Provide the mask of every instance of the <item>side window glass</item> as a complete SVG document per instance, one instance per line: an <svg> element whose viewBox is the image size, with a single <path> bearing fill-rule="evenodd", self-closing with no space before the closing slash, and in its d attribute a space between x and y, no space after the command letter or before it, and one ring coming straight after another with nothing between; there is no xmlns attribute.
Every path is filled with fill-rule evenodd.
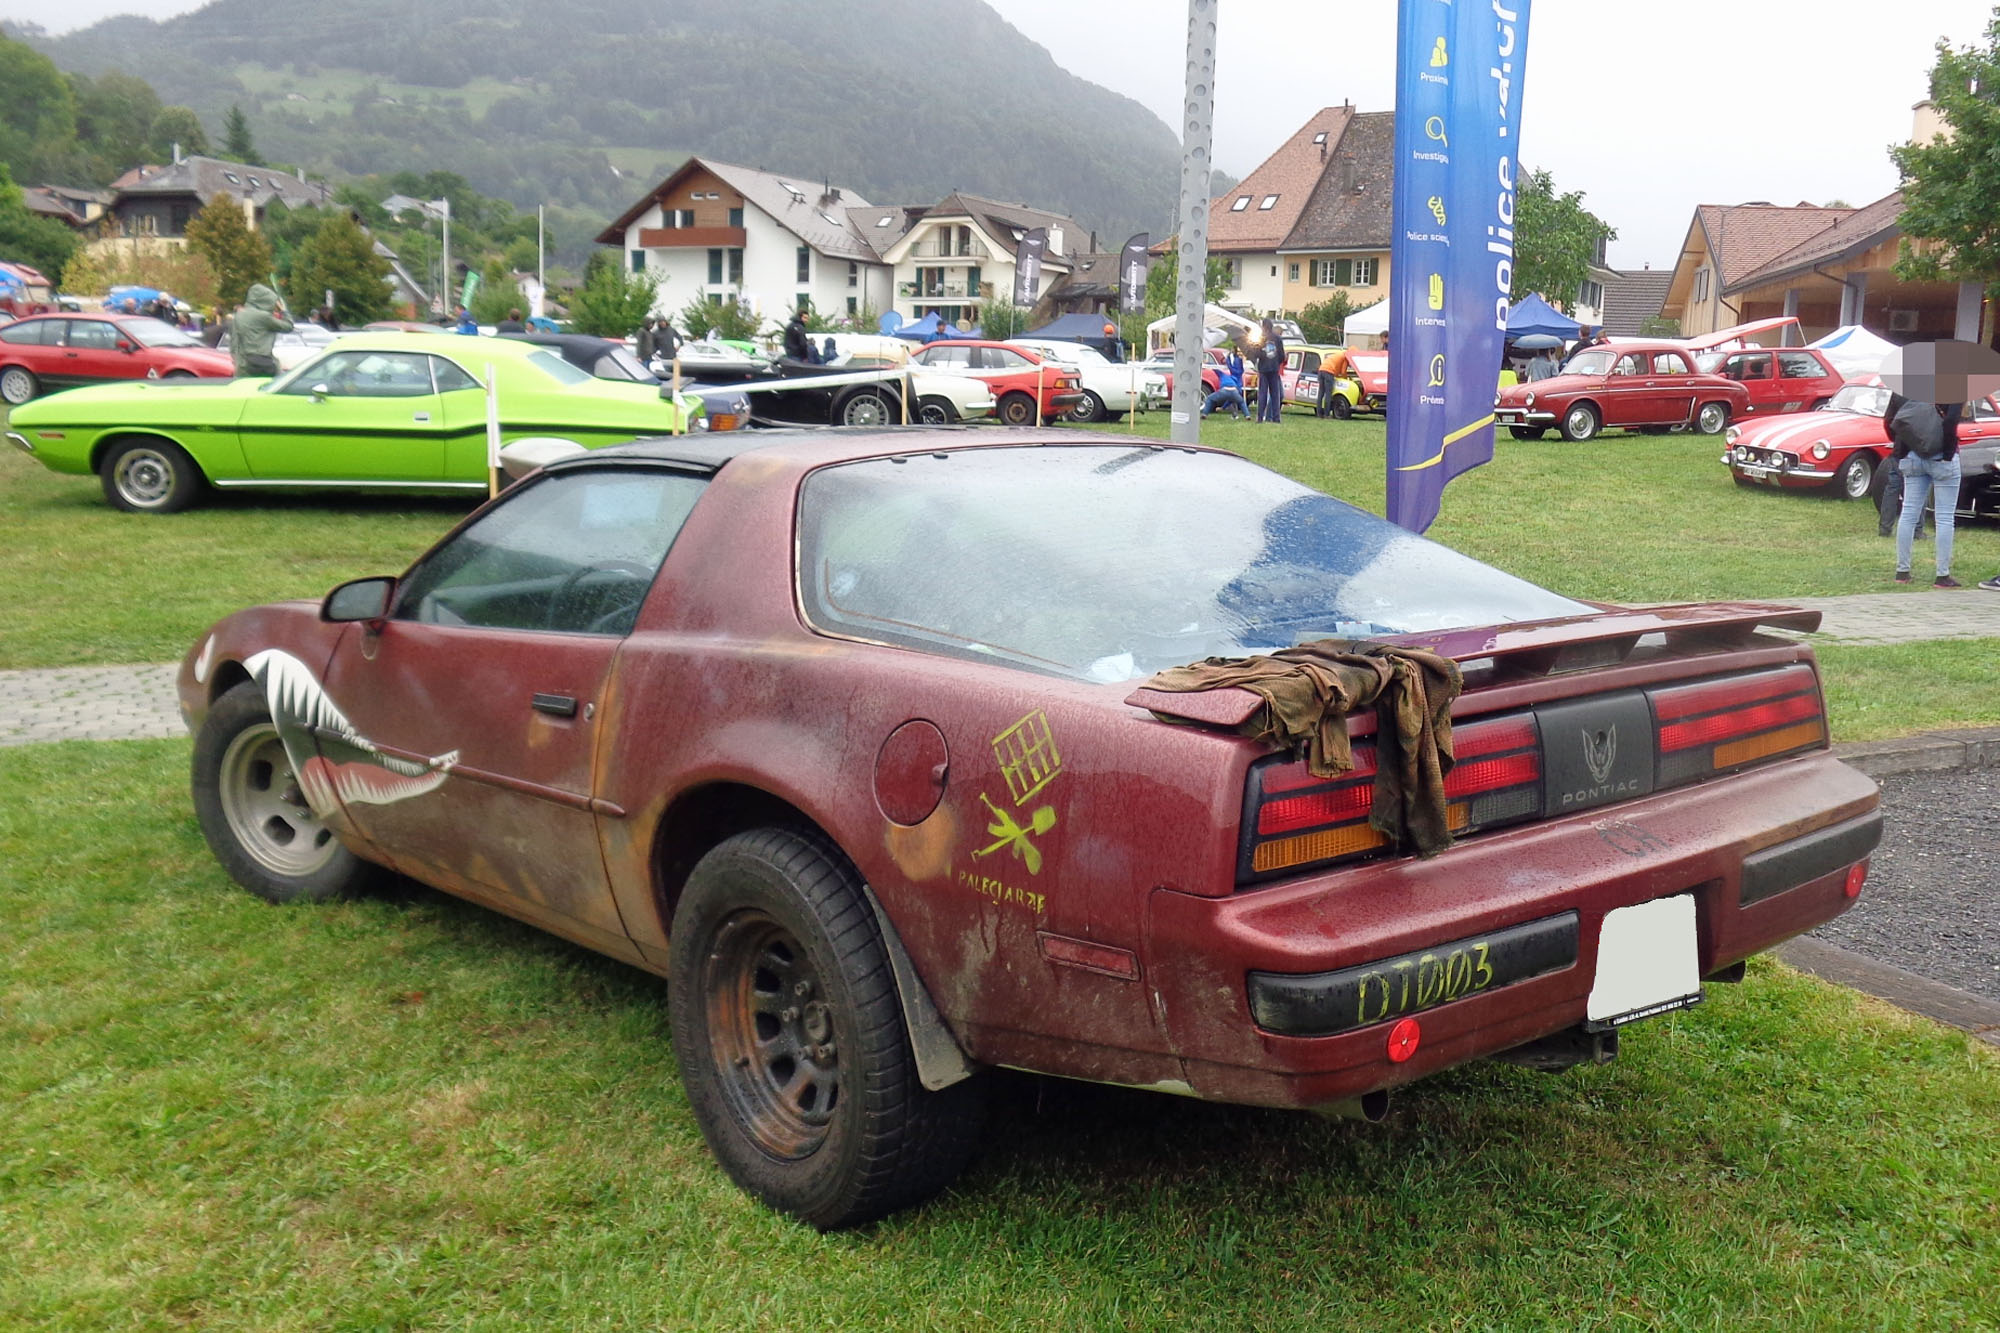
<svg viewBox="0 0 2000 1333"><path fill-rule="evenodd" d="M1304 373L1312 373L1317 372L1321 364L1321 359L1318 353L1309 352L1301 354L1300 370Z"/></svg>
<svg viewBox="0 0 2000 1333"><path fill-rule="evenodd" d="M615 635L629 634L660 565L706 484L704 478L658 470L593 468L550 476L527 485L427 556L404 580L393 616L398 619L453 626Z"/></svg>
<svg viewBox="0 0 2000 1333"><path fill-rule="evenodd" d="M283 391L288 394L306 394L322 384L328 396L366 398L425 396L432 392L429 357L418 352L356 351L329 355L306 374L296 377Z"/></svg>
<svg viewBox="0 0 2000 1333"><path fill-rule="evenodd" d="M1615 375L1637 375L1643 373L1644 358L1636 354L1629 354L1620 358L1615 365L1611 373Z"/></svg>
<svg viewBox="0 0 2000 1333"><path fill-rule="evenodd" d="M1772 356L1768 353L1750 353L1741 357L1738 363L1739 370L1733 377L1745 380L1767 380L1772 378Z"/></svg>
<svg viewBox="0 0 2000 1333"><path fill-rule="evenodd" d="M1812 356L1802 353L1780 353L1778 358L1780 374L1782 378L1820 378L1824 372L1819 362Z"/></svg>
<svg viewBox="0 0 2000 1333"><path fill-rule="evenodd" d="M435 376L436 390L441 394L467 389L477 389L481 387L479 381L454 363L444 358L435 356L430 358L432 371Z"/></svg>
<svg viewBox="0 0 2000 1333"><path fill-rule="evenodd" d="M1026 357L1007 349L994 348L985 350L993 368L1008 370L1028 370L1033 368L1033 364Z"/></svg>
<svg viewBox="0 0 2000 1333"><path fill-rule="evenodd" d="M70 320L68 334L68 346L91 349L113 349L116 345L118 335L116 327L108 322L95 320Z"/></svg>
<svg viewBox="0 0 2000 1333"><path fill-rule="evenodd" d="M1678 375L1690 373L1684 359L1677 353L1658 353L1653 360L1654 374Z"/></svg>
<svg viewBox="0 0 2000 1333"><path fill-rule="evenodd" d="M0 342L16 345L44 345L50 332L61 322L52 320L29 320L0 328Z"/></svg>

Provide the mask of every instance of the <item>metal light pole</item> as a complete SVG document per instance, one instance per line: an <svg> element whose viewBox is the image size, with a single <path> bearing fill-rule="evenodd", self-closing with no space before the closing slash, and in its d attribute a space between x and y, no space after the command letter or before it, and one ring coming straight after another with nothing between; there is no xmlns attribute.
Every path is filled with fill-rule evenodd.
<svg viewBox="0 0 2000 1333"><path fill-rule="evenodd" d="M545 205L538 204L538 249L537 272L537 301L534 313L538 318L546 314L545 258Z"/></svg>
<svg viewBox="0 0 2000 1333"><path fill-rule="evenodd" d="M1173 393L1170 408L1170 440L1188 444L1199 443L1199 410L1202 403L1201 365L1206 353L1203 325L1214 98L1215 49L1219 0L1188 0L1188 35L1181 180Z"/></svg>

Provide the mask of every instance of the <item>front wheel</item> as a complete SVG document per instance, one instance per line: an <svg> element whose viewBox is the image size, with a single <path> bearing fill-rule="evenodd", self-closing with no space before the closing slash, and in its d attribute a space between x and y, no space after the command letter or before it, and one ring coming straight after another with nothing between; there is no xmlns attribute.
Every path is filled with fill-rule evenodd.
<svg viewBox="0 0 2000 1333"><path fill-rule="evenodd" d="M230 876L251 892L273 903L318 902L353 896L377 875L375 868L344 848L310 805L259 686L246 681L225 693L213 706L195 739L190 786L198 821L211 850Z"/></svg>
<svg viewBox="0 0 2000 1333"><path fill-rule="evenodd" d="M1087 423L1105 420L1108 414L1106 405L1100 396L1094 392L1086 390L1079 402L1070 409L1069 415L1072 420L1081 423Z"/></svg>
<svg viewBox="0 0 2000 1333"><path fill-rule="evenodd" d="M885 944L860 881L830 847L789 830L762 829L734 836L717 845L695 866L673 917L670 968L670 1010L676 1054L689 1100L711 1151L737 1183L775 1208L824 1229L857 1226L921 1201L945 1187L969 1159L982 1123L983 1089L977 1077L933 1093L919 1081Z"/></svg>
<svg viewBox="0 0 2000 1333"><path fill-rule="evenodd" d="M1873 488L1875 468L1871 457L1864 452L1857 452L1849 457L1841 466L1835 476L1833 484L1838 493L1849 499L1861 499L1867 497Z"/></svg>
<svg viewBox="0 0 2000 1333"><path fill-rule="evenodd" d="M1601 427L1601 420L1595 408L1585 402L1571 406L1563 416L1560 429L1563 439L1572 442L1584 442L1596 437Z"/></svg>
<svg viewBox="0 0 2000 1333"><path fill-rule="evenodd" d="M24 367L14 366L0 372L0 399L11 405L17 406L32 400L39 391L39 384L35 375Z"/></svg>
<svg viewBox="0 0 2000 1333"><path fill-rule="evenodd" d="M167 513L181 511L196 500L205 482L191 458L179 447L163 440L125 440L113 446L101 463L100 474L104 493L110 505L128 512Z"/></svg>
<svg viewBox="0 0 2000 1333"><path fill-rule="evenodd" d="M941 426L953 424L957 419L957 415L950 401L942 396L927 396L920 399L918 406L917 416L920 423L929 426Z"/></svg>
<svg viewBox="0 0 2000 1333"><path fill-rule="evenodd" d="M1038 417L1037 405L1031 395L1016 391L1003 396L998 406L998 415L1001 422L1009 426L1029 426L1035 424Z"/></svg>
<svg viewBox="0 0 2000 1333"><path fill-rule="evenodd" d="M864 389L850 396L838 410L839 424L851 427L875 428L895 424L899 418L898 408L886 395L871 389Z"/></svg>
<svg viewBox="0 0 2000 1333"><path fill-rule="evenodd" d="M1349 420L1353 411L1353 405L1343 395L1335 394L1328 403L1328 411L1336 420Z"/></svg>
<svg viewBox="0 0 2000 1333"><path fill-rule="evenodd" d="M1709 402L1701 405L1696 418L1696 428L1700 434L1711 436L1721 434L1727 426L1729 418L1729 408L1727 404L1719 402Z"/></svg>
<svg viewBox="0 0 2000 1333"><path fill-rule="evenodd" d="M163 379L175 381L185 381L197 378L194 372L178 369L169 371L164 374Z"/></svg>

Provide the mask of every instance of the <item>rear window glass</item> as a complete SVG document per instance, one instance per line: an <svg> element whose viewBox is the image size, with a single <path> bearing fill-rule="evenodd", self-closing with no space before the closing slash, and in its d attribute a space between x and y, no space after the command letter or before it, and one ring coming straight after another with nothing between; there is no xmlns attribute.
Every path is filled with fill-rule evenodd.
<svg viewBox="0 0 2000 1333"><path fill-rule="evenodd" d="M807 618L820 631L1098 681L1122 681L1209 656L1239 656L1326 637L1358 638L1589 613L1591 608L1510 576L1237 457L1159 447L981 448L838 465L811 474L801 492L799 578Z"/></svg>
<svg viewBox="0 0 2000 1333"><path fill-rule="evenodd" d="M555 352L539 348L528 357L528 361L549 376L566 385L589 384L593 377L587 372L572 365Z"/></svg>

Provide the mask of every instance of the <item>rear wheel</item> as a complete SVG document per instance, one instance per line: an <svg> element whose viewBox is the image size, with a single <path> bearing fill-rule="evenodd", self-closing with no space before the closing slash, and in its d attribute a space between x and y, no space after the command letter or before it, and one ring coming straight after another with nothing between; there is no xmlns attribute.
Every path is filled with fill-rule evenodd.
<svg viewBox="0 0 2000 1333"><path fill-rule="evenodd" d="M838 409L839 424L852 427L880 427L894 424L900 419L897 406L887 395L873 389L863 389L849 397Z"/></svg>
<svg viewBox="0 0 2000 1333"><path fill-rule="evenodd" d="M957 415L950 401L942 396L927 396L920 399L918 406L917 417L920 423L929 426L952 425L957 419Z"/></svg>
<svg viewBox="0 0 2000 1333"><path fill-rule="evenodd" d="M1036 403L1031 396L1023 392L1015 391L1002 396L998 406L998 416L1002 423L1011 426L1029 426L1035 424L1038 416Z"/></svg>
<svg viewBox="0 0 2000 1333"><path fill-rule="evenodd" d="M1728 424L1729 416L1729 408L1726 403L1716 402L1703 403L1698 411L1695 424L1698 432L1704 435L1716 435L1722 433Z"/></svg>
<svg viewBox="0 0 2000 1333"><path fill-rule="evenodd" d="M1543 438L1547 428L1523 426L1509 426L1509 432L1512 437L1518 440L1539 440Z"/></svg>
<svg viewBox="0 0 2000 1333"><path fill-rule="evenodd" d="M1080 400L1070 409L1069 417L1080 424L1104 420L1108 414L1106 405L1100 396L1094 392L1085 390Z"/></svg>
<svg viewBox="0 0 2000 1333"><path fill-rule="evenodd" d="M39 391L39 384L35 375L24 367L12 366L0 372L0 399L11 405L21 405L33 399Z"/></svg>
<svg viewBox="0 0 2000 1333"><path fill-rule="evenodd" d="M1563 416L1560 428L1563 439L1572 442L1584 442L1596 437L1601 427L1601 420L1595 408L1587 403L1578 403L1569 408Z"/></svg>
<svg viewBox="0 0 2000 1333"><path fill-rule="evenodd" d="M1864 452L1855 452L1845 461L1836 473L1833 484L1837 492L1850 499L1860 499L1868 496L1873 488L1875 468L1871 457Z"/></svg>
<svg viewBox="0 0 2000 1333"><path fill-rule="evenodd" d="M826 1229L859 1225L923 1200L949 1184L970 1157L982 1122L983 1088L977 1077L933 1093L919 1081L885 944L861 884L841 858L817 840L785 830L763 829L737 835L716 846L695 866L673 918L669 1008L676 1053L690 1103L711 1150L735 1182L781 1211Z"/></svg>
<svg viewBox="0 0 2000 1333"><path fill-rule="evenodd" d="M146 439L123 441L113 445L102 461L100 473L104 493L110 505L129 512L168 513L182 510L195 501L205 482L198 468L184 451L170 442Z"/></svg>

